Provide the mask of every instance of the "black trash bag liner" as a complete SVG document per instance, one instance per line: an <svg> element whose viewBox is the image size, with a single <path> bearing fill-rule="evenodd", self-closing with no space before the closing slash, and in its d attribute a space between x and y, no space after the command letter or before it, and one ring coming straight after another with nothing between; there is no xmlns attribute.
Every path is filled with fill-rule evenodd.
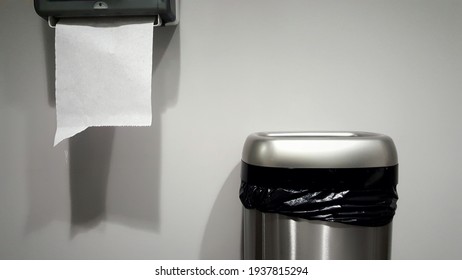
<svg viewBox="0 0 462 280"><path fill-rule="evenodd" d="M262 212L283 214L289 216L313 220L336 222L352 225L375 227L386 225L392 221L397 205L398 195L396 189L398 177L398 165L387 167L361 168L341 168L337 169L319 168L312 169L298 168L286 168L264 167L252 165L242 162L240 194L240 200L246 209L256 209Z"/></svg>

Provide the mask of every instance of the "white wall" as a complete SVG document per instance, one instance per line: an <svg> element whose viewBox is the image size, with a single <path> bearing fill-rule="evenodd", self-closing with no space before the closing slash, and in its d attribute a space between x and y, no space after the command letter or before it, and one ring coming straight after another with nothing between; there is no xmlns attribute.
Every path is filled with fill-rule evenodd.
<svg viewBox="0 0 462 280"><path fill-rule="evenodd" d="M113 128L91 129L56 147L52 147L55 127L54 88L54 32L35 13L30 0L2 0L0 6L0 258L59 258L144 258L155 259L240 258L241 242L241 207L238 198L240 153L245 137L252 132L270 130L359 130L381 132L392 136L398 148L400 165L399 204L394 224L393 259L462 259L461 181L462 105L462 1L360 0L336 1L276 0L206 0L182 1L180 26L175 29L156 29L154 45L153 104L155 110L152 128Z"/></svg>

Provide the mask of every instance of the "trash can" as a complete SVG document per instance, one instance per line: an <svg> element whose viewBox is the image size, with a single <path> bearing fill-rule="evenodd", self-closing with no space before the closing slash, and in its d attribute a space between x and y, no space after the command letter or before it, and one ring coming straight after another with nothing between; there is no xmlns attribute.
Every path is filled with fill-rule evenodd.
<svg viewBox="0 0 462 280"><path fill-rule="evenodd" d="M398 163L395 145L390 137L380 134L365 132L262 132L249 135L244 145L242 157L241 182L239 196L244 208L244 259L389 259L391 251L392 223L398 197L396 190L398 175Z"/></svg>

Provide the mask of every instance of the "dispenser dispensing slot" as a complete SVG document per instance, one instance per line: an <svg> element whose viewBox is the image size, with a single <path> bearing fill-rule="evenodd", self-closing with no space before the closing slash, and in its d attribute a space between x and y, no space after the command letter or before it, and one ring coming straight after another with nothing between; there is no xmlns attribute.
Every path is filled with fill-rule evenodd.
<svg viewBox="0 0 462 280"><path fill-rule="evenodd" d="M49 16L47 22L48 20L48 23L49 27L55 29L56 27L56 23L59 21L55 17ZM153 27L159 27L163 25L162 18L158 15L157 15L154 21Z"/></svg>

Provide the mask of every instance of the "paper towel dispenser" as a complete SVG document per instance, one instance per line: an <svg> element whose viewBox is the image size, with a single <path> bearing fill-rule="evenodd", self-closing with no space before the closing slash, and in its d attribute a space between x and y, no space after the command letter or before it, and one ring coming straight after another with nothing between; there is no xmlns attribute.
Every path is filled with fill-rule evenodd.
<svg viewBox="0 0 462 280"><path fill-rule="evenodd" d="M34 6L38 15L48 20L50 27L54 27L59 18L80 17L107 17L112 16L116 17L125 16L156 16L154 26L175 25L178 23L178 0L107 0L103 1L85 0L34 0Z"/></svg>

